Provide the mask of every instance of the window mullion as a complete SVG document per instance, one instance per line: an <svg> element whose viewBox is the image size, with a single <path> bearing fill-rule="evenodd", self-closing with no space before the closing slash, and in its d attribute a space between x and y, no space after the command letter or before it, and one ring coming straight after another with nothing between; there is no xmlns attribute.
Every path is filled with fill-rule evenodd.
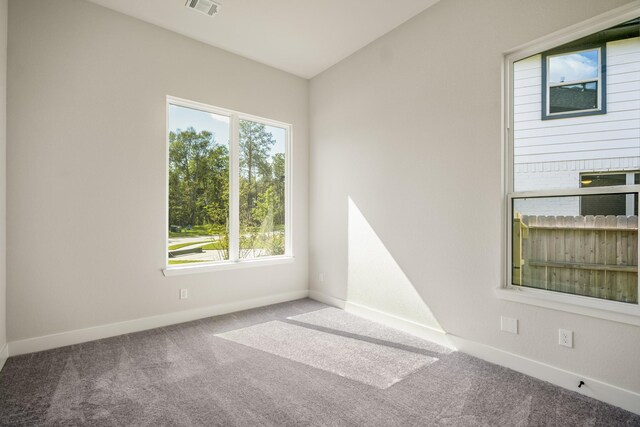
<svg viewBox="0 0 640 427"><path fill-rule="evenodd" d="M231 125L230 140L230 154L229 158L230 162L229 173L230 174L229 181L230 185L229 192L229 260L236 263L239 259L239 195L240 191L239 186L239 135L240 131L239 124L239 119L237 114L233 114L230 121Z"/></svg>

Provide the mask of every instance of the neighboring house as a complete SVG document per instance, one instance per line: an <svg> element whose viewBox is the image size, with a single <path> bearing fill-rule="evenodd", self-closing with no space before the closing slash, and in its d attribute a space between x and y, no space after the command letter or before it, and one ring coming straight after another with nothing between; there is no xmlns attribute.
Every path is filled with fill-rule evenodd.
<svg viewBox="0 0 640 427"><path fill-rule="evenodd" d="M640 38L638 34L638 19L546 52L514 63L514 191L529 191L632 184L640 183ZM604 196L549 198L529 201L523 214L544 215L637 215L637 206L632 195L609 195Z"/></svg>

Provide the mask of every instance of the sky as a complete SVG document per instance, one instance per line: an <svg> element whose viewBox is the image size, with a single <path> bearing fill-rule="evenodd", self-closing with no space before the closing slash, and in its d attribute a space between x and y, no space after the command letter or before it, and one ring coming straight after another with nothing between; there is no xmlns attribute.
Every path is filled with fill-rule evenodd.
<svg viewBox="0 0 640 427"><path fill-rule="evenodd" d="M549 58L549 73L550 77L549 82L552 83L567 82L598 77L598 49L570 54L554 56Z"/></svg>
<svg viewBox="0 0 640 427"><path fill-rule="evenodd" d="M184 130L191 126L198 132L205 130L213 133L215 141L218 144L229 146L229 118L227 117L199 110L173 105L169 105L169 130L174 131L178 129ZM271 126L266 126L266 130L271 133L276 142L271 150L271 154L280 153L285 153L285 137L286 133L284 129Z"/></svg>

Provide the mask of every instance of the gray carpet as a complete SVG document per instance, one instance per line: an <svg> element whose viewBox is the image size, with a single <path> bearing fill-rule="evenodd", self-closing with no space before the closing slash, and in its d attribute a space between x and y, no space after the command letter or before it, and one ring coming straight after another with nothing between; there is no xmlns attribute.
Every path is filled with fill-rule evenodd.
<svg viewBox="0 0 640 427"><path fill-rule="evenodd" d="M236 330L217 335L222 338L317 368L338 375L376 387L384 389L389 387L416 370L433 362L437 359L420 353L329 332L325 330L318 330L279 321L272 321L250 327ZM320 310L327 315L332 315L331 309Z"/></svg>
<svg viewBox="0 0 640 427"><path fill-rule="evenodd" d="M0 375L0 425L199 426L417 426L443 425L470 426L640 426L640 417L614 407L458 352L451 352L438 346L358 318L309 299L266 307L9 359Z"/></svg>

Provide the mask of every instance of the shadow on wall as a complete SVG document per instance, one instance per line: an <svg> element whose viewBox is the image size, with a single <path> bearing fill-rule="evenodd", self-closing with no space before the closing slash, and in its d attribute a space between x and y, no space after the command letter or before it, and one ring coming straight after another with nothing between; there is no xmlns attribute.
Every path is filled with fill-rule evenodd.
<svg viewBox="0 0 640 427"><path fill-rule="evenodd" d="M349 196L348 205L348 267L347 308L351 307L355 312L359 308L372 309L397 318L417 324L439 332L444 332L442 328L430 309L417 292L414 287L357 206Z"/></svg>

